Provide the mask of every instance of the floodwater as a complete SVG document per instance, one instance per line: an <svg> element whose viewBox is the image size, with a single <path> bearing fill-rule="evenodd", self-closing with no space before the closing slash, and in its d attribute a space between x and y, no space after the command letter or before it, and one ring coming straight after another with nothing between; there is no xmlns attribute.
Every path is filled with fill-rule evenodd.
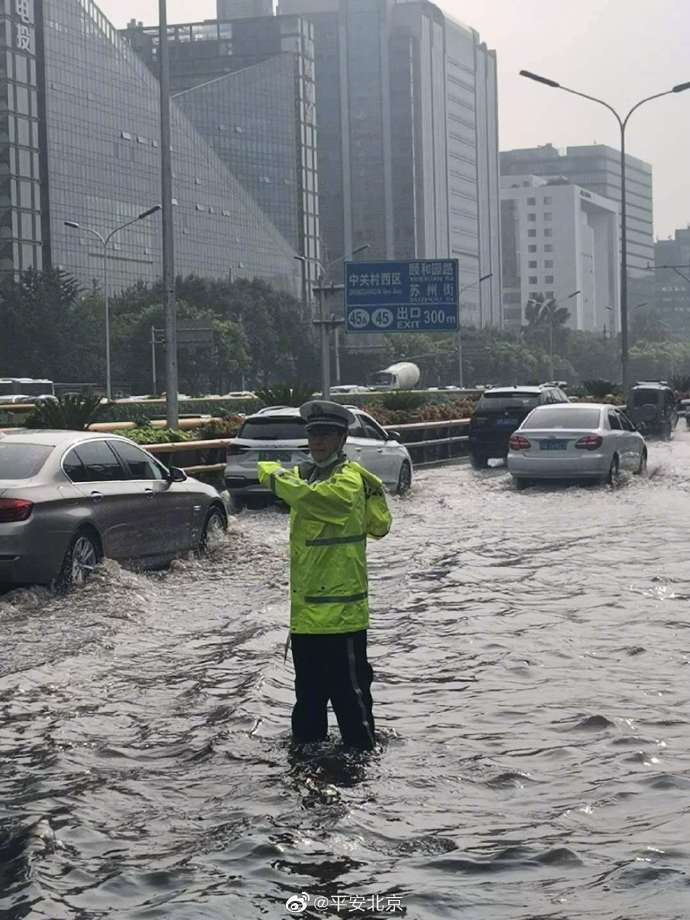
<svg viewBox="0 0 690 920"><path fill-rule="evenodd" d="M410 497L392 500L395 528L387 539L370 545L373 687L380 747L373 755L347 754L336 741L300 753L291 749L288 732L293 674L283 655L287 617L287 517L276 509L243 513L233 520L227 543L209 561L181 561L165 574L137 575L108 563L89 585L64 599L39 590L8 593L0 601L0 918L202 920L395 916L476 920L686 920L690 915L690 433L679 430L672 444L651 443L649 476L610 487L543 486L517 493L502 468L477 473L462 465L420 472Z"/></svg>

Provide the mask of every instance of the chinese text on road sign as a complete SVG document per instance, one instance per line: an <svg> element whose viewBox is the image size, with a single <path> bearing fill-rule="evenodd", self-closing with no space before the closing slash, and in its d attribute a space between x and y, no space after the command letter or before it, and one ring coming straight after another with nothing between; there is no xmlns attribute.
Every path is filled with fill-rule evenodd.
<svg viewBox="0 0 690 920"><path fill-rule="evenodd" d="M360 262L347 262L345 268L345 306L347 332L387 332L452 331L457 329L458 315L458 261L454 259L435 260Z"/></svg>

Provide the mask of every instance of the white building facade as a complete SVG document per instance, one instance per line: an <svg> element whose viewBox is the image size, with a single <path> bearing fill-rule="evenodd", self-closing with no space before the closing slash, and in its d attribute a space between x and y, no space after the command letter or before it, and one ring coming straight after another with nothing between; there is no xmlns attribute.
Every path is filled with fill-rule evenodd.
<svg viewBox="0 0 690 920"><path fill-rule="evenodd" d="M614 201L560 179L547 180L539 177L510 175L501 178L501 209L503 308L504 327L517 332L523 324L526 303L538 294L564 303L570 311L569 327L575 329L616 335L620 322L618 207ZM576 290L580 294L565 301Z"/></svg>

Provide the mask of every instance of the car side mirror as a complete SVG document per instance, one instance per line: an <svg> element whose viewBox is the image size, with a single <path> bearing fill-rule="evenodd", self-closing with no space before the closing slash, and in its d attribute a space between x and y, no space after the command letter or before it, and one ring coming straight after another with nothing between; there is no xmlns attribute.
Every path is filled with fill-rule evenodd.
<svg viewBox="0 0 690 920"><path fill-rule="evenodd" d="M396 430L388 430L387 433L387 440L393 440L400 441L401 437L400 433Z"/></svg>
<svg viewBox="0 0 690 920"><path fill-rule="evenodd" d="M169 467L168 472L167 481L171 483L178 483L186 481L188 477L185 472L181 469L176 467Z"/></svg>

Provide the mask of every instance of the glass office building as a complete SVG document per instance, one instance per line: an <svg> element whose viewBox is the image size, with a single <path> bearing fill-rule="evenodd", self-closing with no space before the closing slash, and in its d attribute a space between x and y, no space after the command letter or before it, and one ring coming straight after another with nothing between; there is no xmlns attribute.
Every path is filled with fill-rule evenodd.
<svg viewBox="0 0 690 920"><path fill-rule="evenodd" d="M460 263L463 323L478 325L501 324L500 196L498 164L496 58L480 41L477 33L446 16L438 6L425 0L395 3L391 0L280 0L279 13L307 17L314 25L316 88L319 133L318 160L322 238L329 259L348 254L368 242L367 259L457 257ZM479 286L479 277L490 274L491 278Z"/></svg>
<svg viewBox="0 0 690 920"><path fill-rule="evenodd" d="M317 139L315 100L313 27L308 20L298 17L266 17L169 25L168 34L171 80L175 103L295 250L307 259L303 262L305 296L318 276L320 232L316 153ZM156 76L158 72L158 29L132 22L122 34ZM253 4L243 4L239 12L249 14L258 8Z"/></svg>
<svg viewBox="0 0 690 920"><path fill-rule="evenodd" d="M86 284L103 281L103 250L94 235L64 226L69 220L104 234L160 201L159 86L154 77L91 0L2 0L5 73L0 76L0 99L5 100L4 135L0 126L0 172L7 198L2 211L2 270L15 273L30 267L56 266L71 272ZM297 294L300 288L300 267L294 260L295 249L239 183L175 104L171 105L176 272L211 277L260 277ZM109 263L110 288L116 290L140 280L152 281L161 276L160 218L155 216L127 229L111 243Z"/></svg>

